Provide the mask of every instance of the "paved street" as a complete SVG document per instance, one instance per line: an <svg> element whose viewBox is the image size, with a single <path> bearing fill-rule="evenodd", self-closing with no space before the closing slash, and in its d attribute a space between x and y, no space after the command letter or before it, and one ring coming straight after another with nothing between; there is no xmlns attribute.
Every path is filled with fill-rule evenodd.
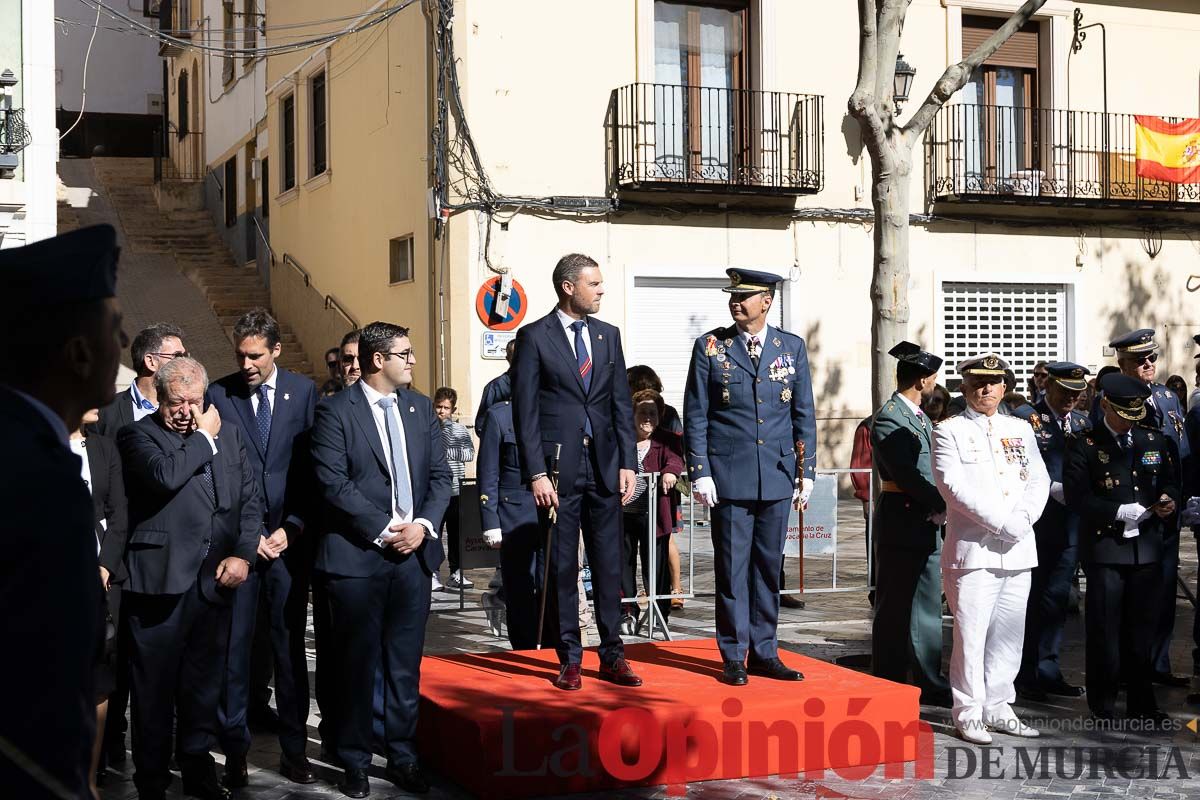
<svg viewBox="0 0 1200 800"><path fill-rule="evenodd" d="M956 738L946 709L925 707L922 716L934 730L935 756L934 779L885 779L882 769L864 780L846 780L831 772L828 776L697 783L687 787L687 797L720 800L739 798L885 798L901 800L983 800L1051 798L1144 798L1154 800L1200 797L1200 739L1184 725L1198 712L1184 705L1185 689L1158 689L1159 701L1178 724L1173 733L1101 732L1088 729L1084 700L1019 704L1019 711L1045 733L1035 744L1046 747L1047 773L1043 778L1037 752L1027 754L1034 767L1031 771L1014 748L1031 742L998 735L991 754L993 777L983 778L983 751ZM869 607L861 588L841 593L818 593L830 585L832 559L806 559L806 609L782 611L779 637L786 648L818 658L862 664L862 657L869 652ZM488 569L469 572L477 587L464 595L462 611L457 594L437 592L427 640L428 654L504 650L507 644L490 633L479 600L491 574ZM278 746L271 736L258 734L250 757L251 787L238 796L266 800L336 797L338 771L320 764L321 783L307 788L284 782L274 770L278 764ZM838 584L847 587L864 586L863 523L857 502L843 502L839 511ZM689 599L670 619L675 637L712 637L712 602L703 596ZM707 527L696 526L693 591L701 596L712 591L711 552ZM1069 679L1082 681L1083 635L1081 616L1069 618L1063 658ZM1190 666L1191 606L1180 598L1173 661L1177 672ZM1076 766L1076 750L1070 748L1098 748L1124 756L1123 774L1114 767L1110 776L1099 763L1093 777L1090 759ZM137 797L128 775L111 774L102 795L107 800ZM588 800L613 797L664 798L671 796L666 788L658 787L575 797ZM382 779L383 761L376 757L372 798L407 797ZM455 787L452 775L435 775L434 798L465 798L471 796ZM1197 565L1193 538L1186 536L1181 572L1194 587ZM314 703L310 726L309 757L317 756L316 723L320 720ZM1164 779L1137 778L1139 763L1144 774L1152 769L1149 751L1128 748L1152 748L1155 770ZM687 532L680 537L686 586L688 571ZM950 626L946 619L946 654L949 658ZM789 564L790 575L796 574L794 558Z"/></svg>

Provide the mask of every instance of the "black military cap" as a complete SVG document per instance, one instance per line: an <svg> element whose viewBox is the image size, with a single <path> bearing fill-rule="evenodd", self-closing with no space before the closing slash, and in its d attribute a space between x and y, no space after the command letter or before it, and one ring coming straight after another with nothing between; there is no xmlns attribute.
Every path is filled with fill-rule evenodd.
<svg viewBox="0 0 1200 800"><path fill-rule="evenodd" d="M1118 416L1130 421L1139 421L1145 418L1147 413L1146 401L1151 395L1149 387L1142 381L1120 373L1110 373L1099 380L1098 388L1103 392L1103 396Z"/></svg>
<svg viewBox="0 0 1200 800"><path fill-rule="evenodd" d="M925 370L927 374L935 374L940 368L944 359L922 350L918 345L907 341L902 341L888 351L890 355L902 362L913 364Z"/></svg>
<svg viewBox="0 0 1200 800"><path fill-rule="evenodd" d="M754 270L732 268L726 270L731 284L722 290L728 293L748 293L770 291L774 289L775 285L783 281L783 277L772 273Z"/></svg>
<svg viewBox="0 0 1200 800"><path fill-rule="evenodd" d="M1139 329L1122 335L1112 340L1109 344L1120 354L1131 354L1138 355L1152 352L1158 349L1158 345L1154 341L1154 329Z"/></svg>
<svg viewBox="0 0 1200 800"><path fill-rule="evenodd" d="M1091 372L1086 368L1071 362L1052 362L1047 364L1046 368L1049 378L1062 387L1070 391L1083 391L1087 388L1086 377Z"/></svg>
<svg viewBox="0 0 1200 800"><path fill-rule="evenodd" d="M1198 345L1200 345L1200 334L1197 334L1192 337L1194 342ZM1193 357L1196 358L1200 358L1200 354L1198 354Z"/></svg>
<svg viewBox="0 0 1200 800"><path fill-rule="evenodd" d="M37 305L53 306L104 299L115 296L116 268L120 250L116 242L116 232L112 226L105 224L83 228L18 248L0 249L0 302L11 307Z"/></svg>

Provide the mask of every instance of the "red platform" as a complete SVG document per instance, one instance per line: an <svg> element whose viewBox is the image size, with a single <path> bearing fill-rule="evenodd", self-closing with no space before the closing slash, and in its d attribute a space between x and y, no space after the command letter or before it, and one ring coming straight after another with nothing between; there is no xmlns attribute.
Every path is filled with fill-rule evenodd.
<svg viewBox="0 0 1200 800"><path fill-rule="evenodd" d="M646 683L640 688L621 688L598 679L598 658L594 650L584 651L582 691L565 693L552 687L558 664L553 650L424 657L422 666L419 747L423 761L481 798L516 798L599 790L636 785L684 786L687 782L770 775L817 775L828 768L845 778L862 778L879 770L891 775L932 775L932 737L927 725L919 722L919 690L783 650L780 658L806 675L804 682L788 683L752 677L747 687L730 687L719 682L721 661L714 639L628 645L625 655Z"/></svg>

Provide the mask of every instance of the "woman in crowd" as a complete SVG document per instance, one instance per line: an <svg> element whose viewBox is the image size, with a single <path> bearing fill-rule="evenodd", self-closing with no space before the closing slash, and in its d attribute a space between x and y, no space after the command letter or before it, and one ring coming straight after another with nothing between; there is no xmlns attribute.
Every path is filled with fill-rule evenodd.
<svg viewBox="0 0 1200 800"><path fill-rule="evenodd" d="M937 384L933 393L922 403L921 410L927 415L931 422L936 423L942 421L947 415L951 397L945 386Z"/></svg>
<svg viewBox="0 0 1200 800"><path fill-rule="evenodd" d="M123 562L127 533L127 508L120 460L114 441L95 433L85 436L84 428L99 421L98 410L92 409L83 416L80 429L70 435L70 447L80 457L82 477L92 495L99 567L99 580L106 594L104 617L100 629L95 667L96 731L91 770L93 794L102 778L100 759L107 712L108 696L115 689L116 673L117 624L119 616L121 586L127 577Z"/></svg>

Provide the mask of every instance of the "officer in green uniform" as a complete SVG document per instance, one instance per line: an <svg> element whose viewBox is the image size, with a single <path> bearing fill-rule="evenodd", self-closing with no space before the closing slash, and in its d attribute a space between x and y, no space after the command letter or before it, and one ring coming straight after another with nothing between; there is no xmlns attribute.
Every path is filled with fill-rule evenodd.
<svg viewBox="0 0 1200 800"><path fill-rule="evenodd" d="M935 484L931 464L933 422L919 409L922 401L934 392L942 359L909 342L901 342L888 353L897 358L897 390L876 414L872 428L873 463L881 481L882 492L876 505L874 522L876 595L872 640L873 671L876 676L903 683L911 682L922 689L923 704L949 705L949 683L941 672L942 644L940 532L946 506Z"/></svg>

